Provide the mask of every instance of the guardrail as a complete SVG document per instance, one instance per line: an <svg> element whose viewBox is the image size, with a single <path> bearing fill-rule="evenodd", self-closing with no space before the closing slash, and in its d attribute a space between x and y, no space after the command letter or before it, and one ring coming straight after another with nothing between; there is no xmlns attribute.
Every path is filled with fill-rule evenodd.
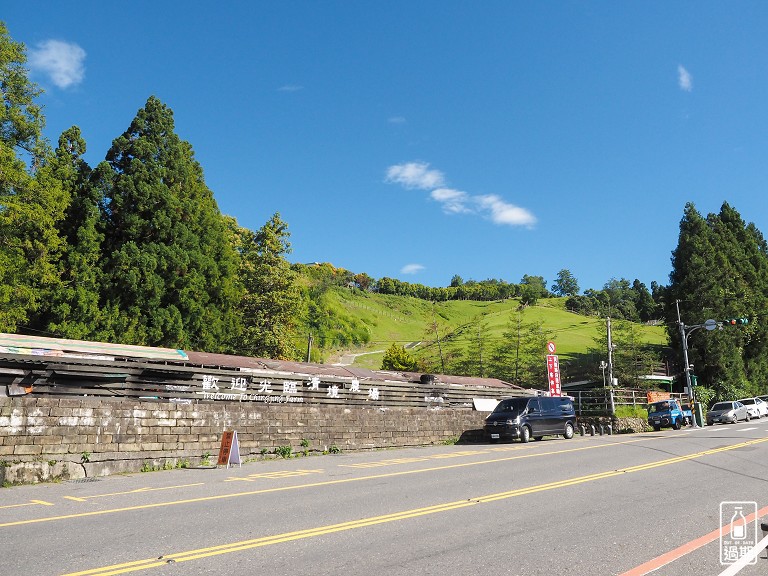
<svg viewBox="0 0 768 576"><path fill-rule="evenodd" d="M574 405L578 415L611 414L611 389L607 388L566 392L568 395L574 398ZM647 408L647 390L628 389L613 389L613 407L628 406ZM685 394L677 393L669 393L668 398L685 399Z"/></svg>

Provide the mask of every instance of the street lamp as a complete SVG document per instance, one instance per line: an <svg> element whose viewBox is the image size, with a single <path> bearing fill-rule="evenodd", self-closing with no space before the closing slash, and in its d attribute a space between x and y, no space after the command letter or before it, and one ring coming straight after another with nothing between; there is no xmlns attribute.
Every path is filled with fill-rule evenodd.
<svg viewBox="0 0 768 576"><path fill-rule="evenodd" d="M601 361L599 365L602 371L604 388L606 387L606 382L605 369L606 369L608 365L605 361Z"/></svg>
<svg viewBox="0 0 768 576"><path fill-rule="evenodd" d="M686 377L686 384L692 403L694 399L694 393L690 373L693 366L689 361L688 356L688 339L692 333L699 329L704 328L708 331L714 330L717 326L717 322L713 319L709 319L703 324L688 326L681 322L679 322L683 345L684 365L684 369Z"/></svg>
<svg viewBox="0 0 768 576"><path fill-rule="evenodd" d="M692 408L694 412L693 423L694 427L698 427L696 416L696 407L694 401L694 390L690 374L692 367L689 361L688 354L688 339L692 333L704 327L708 331L712 331L718 327L718 322L713 319L708 319L702 324L687 326L681 321L679 309L679 300L676 301L678 316L678 322L680 329L683 351L684 369L686 380L686 385Z"/></svg>

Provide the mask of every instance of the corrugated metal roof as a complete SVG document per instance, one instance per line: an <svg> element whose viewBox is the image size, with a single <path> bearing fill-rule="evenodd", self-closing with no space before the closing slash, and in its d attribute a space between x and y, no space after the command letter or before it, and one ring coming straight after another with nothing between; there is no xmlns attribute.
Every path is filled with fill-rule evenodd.
<svg viewBox="0 0 768 576"><path fill-rule="evenodd" d="M316 376L347 377L354 377L360 380L389 381L417 383L421 381L421 373L376 370L372 370L356 367L266 359L220 354L188 351L189 363L200 365L259 370L270 370L290 374L296 374ZM451 375L435 374L434 379L436 383L464 386L479 386L514 389L524 389L513 384L494 378L483 378Z"/></svg>
<svg viewBox="0 0 768 576"><path fill-rule="evenodd" d="M421 383L422 373L363 369L358 367L288 361L202 352L176 350L164 348L128 345L6 334L0 333L0 353L27 355L39 357L67 357L97 360L114 360L119 357L141 360L158 360L172 364L274 372L285 375L291 375L348 378L356 378L362 381L385 381L409 383ZM439 374L433 374L425 383L445 384L459 386L489 387L522 390L523 388L495 378L484 378Z"/></svg>
<svg viewBox="0 0 768 576"><path fill-rule="evenodd" d="M35 336L0 333L0 348L2 352L43 356L55 356L70 353L80 353L92 355L104 355L167 360L186 360L187 356L184 351L165 348L106 343L56 338L47 338Z"/></svg>

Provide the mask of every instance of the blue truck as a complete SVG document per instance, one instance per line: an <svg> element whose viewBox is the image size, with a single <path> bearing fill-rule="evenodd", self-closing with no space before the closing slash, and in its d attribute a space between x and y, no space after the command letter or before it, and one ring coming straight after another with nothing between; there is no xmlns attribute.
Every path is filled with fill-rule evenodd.
<svg viewBox="0 0 768 576"><path fill-rule="evenodd" d="M692 412L690 408L682 404L677 399L667 399L661 401L653 402L648 405L648 424L653 427L655 431L659 431L661 428L670 427L677 430L684 426L692 424L693 420Z"/></svg>

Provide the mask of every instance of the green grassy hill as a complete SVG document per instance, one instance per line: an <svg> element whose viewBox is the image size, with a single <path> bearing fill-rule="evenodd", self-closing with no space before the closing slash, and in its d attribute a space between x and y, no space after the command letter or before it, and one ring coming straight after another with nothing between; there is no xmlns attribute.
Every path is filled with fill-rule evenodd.
<svg viewBox="0 0 768 576"><path fill-rule="evenodd" d="M466 301L453 301L434 303L415 298L380 294L351 289L333 287L325 291L323 299L327 314L340 324L362 326L368 335L368 341L361 346L343 345L321 350L322 360L327 363L343 363L365 368L380 369L384 350L394 343L402 345L417 359L438 354L436 347L435 323L441 340L444 355L462 355L478 340L476 320L481 318L486 327L482 331L483 346L487 350L502 341L510 323L517 321L518 315L523 323L542 321L544 331L556 343L561 362L584 360L590 348L598 347L595 340L606 333L605 319L578 315L565 310L565 298L540 299L538 304L521 309L519 299L488 302ZM667 337L663 326L636 325L640 345L658 349L666 345Z"/></svg>

